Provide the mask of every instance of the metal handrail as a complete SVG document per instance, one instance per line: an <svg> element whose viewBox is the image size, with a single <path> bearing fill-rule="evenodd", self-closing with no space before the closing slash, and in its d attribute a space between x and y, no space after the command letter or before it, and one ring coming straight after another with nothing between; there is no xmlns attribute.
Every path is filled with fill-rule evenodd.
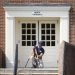
<svg viewBox="0 0 75 75"><path fill-rule="evenodd" d="M17 75L18 63L18 44L16 44L16 46L15 57L14 67L14 71L13 75Z"/></svg>

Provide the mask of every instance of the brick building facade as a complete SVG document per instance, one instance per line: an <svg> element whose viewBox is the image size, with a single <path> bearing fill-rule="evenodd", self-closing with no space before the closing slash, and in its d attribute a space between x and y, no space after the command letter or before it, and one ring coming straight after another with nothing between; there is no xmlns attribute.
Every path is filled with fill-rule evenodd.
<svg viewBox="0 0 75 75"><path fill-rule="evenodd" d="M6 5L10 5L15 4L13 5L19 4L20 5L25 3L26 4L32 4L30 3L37 4L50 4L48 3L52 4L55 3L59 5L60 3L60 5L64 4L68 5L67 4L71 6L70 12L69 15L69 42L74 45L75 45L75 0L1 0L0 3L0 67L5 67L5 53L4 55L5 51L5 11L3 7Z"/></svg>

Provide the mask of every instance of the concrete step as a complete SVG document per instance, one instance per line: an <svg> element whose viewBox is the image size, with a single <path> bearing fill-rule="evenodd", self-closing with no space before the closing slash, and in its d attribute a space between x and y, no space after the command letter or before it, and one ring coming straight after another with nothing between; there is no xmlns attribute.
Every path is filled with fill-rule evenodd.
<svg viewBox="0 0 75 75"><path fill-rule="evenodd" d="M32 68L18 68L17 73L17 75L58 75L58 69L56 68L34 68L36 69ZM0 71L0 75L13 75L13 69L11 68L4 68L6 69L1 68Z"/></svg>

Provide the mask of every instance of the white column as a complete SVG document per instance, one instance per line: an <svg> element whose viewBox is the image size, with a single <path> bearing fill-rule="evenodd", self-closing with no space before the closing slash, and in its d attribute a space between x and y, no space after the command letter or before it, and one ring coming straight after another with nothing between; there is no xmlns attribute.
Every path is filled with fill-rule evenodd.
<svg viewBox="0 0 75 75"><path fill-rule="evenodd" d="M69 17L60 17L60 44L64 39L64 41L69 42Z"/></svg>
<svg viewBox="0 0 75 75"><path fill-rule="evenodd" d="M14 58L15 44L15 22L13 17L6 17L6 25L5 29L6 27L5 32L5 46L6 60L6 67L9 67L10 68L14 66Z"/></svg>

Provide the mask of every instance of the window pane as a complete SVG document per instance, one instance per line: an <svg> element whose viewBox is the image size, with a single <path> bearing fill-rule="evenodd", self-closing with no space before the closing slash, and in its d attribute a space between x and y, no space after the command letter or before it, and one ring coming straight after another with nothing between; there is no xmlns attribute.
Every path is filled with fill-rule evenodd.
<svg viewBox="0 0 75 75"><path fill-rule="evenodd" d="M26 40L26 36L24 35L22 35L22 40Z"/></svg>
<svg viewBox="0 0 75 75"><path fill-rule="evenodd" d="M50 34L50 30L46 30L46 34Z"/></svg>
<svg viewBox="0 0 75 75"><path fill-rule="evenodd" d="M31 28L31 24L29 22L27 25L27 28Z"/></svg>
<svg viewBox="0 0 75 75"><path fill-rule="evenodd" d="M46 28L50 28L50 24L46 24Z"/></svg>
<svg viewBox="0 0 75 75"><path fill-rule="evenodd" d="M27 35L27 40L31 40L31 36L29 35Z"/></svg>
<svg viewBox="0 0 75 75"><path fill-rule="evenodd" d="M22 34L26 34L26 30L24 29L22 29Z"/></svg>
<svg viewBox="0 0 75 75"><path fill-rule="evenodd" d="M42 41L42 45L45 46L45 41Z"/></svg>
<svg viewBox="0 0 75 75"><path fill-rule="evenodd" d="M32 34L36 34L36 30L32 30Z"/></svg>
<svg viewBox="0 0 75 75"><path fill-rule="evenodd" d="M50 35L48 35L47 37L46 35L46 40L50 40Z"/></svg>
<svg viewBox="0 0 75 75"><path fill-rule="evenodd" d="M55 41L51 41L51 46L55 46Z"/></svg>
<svg viewBox="0 0 75 75"><path fill-rule="evenodd" d="M22 46L26 46L26 41L22 41Z"/></svg>
<svg viewBox="0 0 75 75"><path fill-rule="evenodd" d="M45 24L41 24L41 28L45 28Z"/></svg>
<svg viewBox="0 0 75 75"><path fill-rule="evenodd" d="M36 41L32 41L32 46L35 46L36 45Z"/></svg>
<svg viewBox="0 0 75 75"><path fill-rule="evenodd" d="M47 46L50 46L50 41L47 41Z"/></svg>
<svg viewBox="0 0 75 75"><path fill-rule="evenodd" d="M55 24L51 24L51 28L55 28Z"/></svg>
<svg viewBox="0 0 75 75"><path fill-rule="evenodd" d="M22 28L26 28L26 24L24 23L22 23Z"/></svg>
<svg viewBox="0 0 75 75"><path fill-rule="evenodd" d="M34 35L32 35L32 40L36 40L36 36Z"/></svg>
<svg viewBox="0 0 75 75"><path fill-rule="evenodd" d="M29 28L27 31L27 34L31 34L31 30Z"/></svg>
<svg viewBox="0 0 75 75"><path fill-rule="evenodd" d="M45 36L42 36L41 40L45 40Z"/></svg>
<svg viewBox="0 0 75 75"><path fill-rule="evenodd" d="M27 41L27 46L31 46L31 41Z"/></svg>
<svg viewBox="0 0 75 75"><path fill-rule="evenodd" d="M42 30L41 33L44 34L45 34L45 30Z"/></svg>
<svg viewBox="0 0 75 75"><path fill-rule="evenodd" d="M36 28L36 24L34 23L32 23L32 28Z"/></svg>
<svg viewBox="0 0 75 75"><path fill-rule="evenodd" d="M55 30L51 30L51 34L55 34Z"/></svg>
<svg viewBox="0 0 75 75"><path fill-rule="evenodd" d="M55 40L55 35L52 35L51 38L51 40Z"/></svg>

